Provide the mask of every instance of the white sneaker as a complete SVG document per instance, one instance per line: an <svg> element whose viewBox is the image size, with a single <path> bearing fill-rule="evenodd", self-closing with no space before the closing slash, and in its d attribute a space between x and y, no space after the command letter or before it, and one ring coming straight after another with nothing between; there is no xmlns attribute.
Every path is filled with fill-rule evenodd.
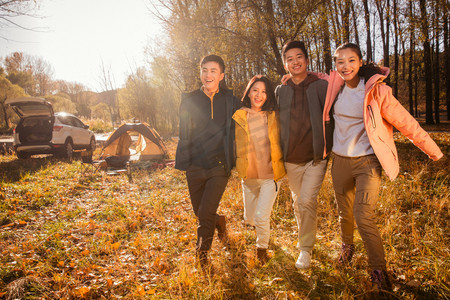
<svg viewBox="0 0 450 300"><path fill-rule="evenodd" d="M311 254L309 252L305 251L302 250L295 264L295 267L298 269L306 269L310 267L311 258Z"/></svg>

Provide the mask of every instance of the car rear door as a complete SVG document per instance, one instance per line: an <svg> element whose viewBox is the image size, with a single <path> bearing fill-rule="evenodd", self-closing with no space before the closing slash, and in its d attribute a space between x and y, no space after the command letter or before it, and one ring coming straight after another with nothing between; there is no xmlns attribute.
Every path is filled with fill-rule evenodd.
<svg viewBox="0 0 450 300"><path fill-rule="evenodd" d="M9 105L18 115L21 118L32 116L44 116L53 117L54 113L51 103L42 98L32 97L21 97L19 98L9 99L5 101L5 105Z"/></svg>

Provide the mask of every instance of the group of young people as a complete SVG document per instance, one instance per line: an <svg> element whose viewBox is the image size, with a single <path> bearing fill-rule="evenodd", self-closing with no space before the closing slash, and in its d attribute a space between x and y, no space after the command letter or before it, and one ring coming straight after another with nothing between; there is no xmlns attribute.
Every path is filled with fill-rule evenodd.
<svg viewBox="0 0 450 300"><path fill-rule="evenodd" d="M286 175L293 200L294 213L298 226L298 258L295 265L299 270L309 268L316 238L317 220L317 199L327 168L328 159L332 157L331 171L341 230L342 246L338 262L343 265L350 265L355 249L353 238L355 220L367 253L372 282L381 290L390 288L381 236L376 223L375 211L381 179L382 168L391 180L395 179L399 171L398 157L393 137L393 125L433 160L439 160L443 155L438 146L392 94L391 88L383 82L390 70L371 63L364 64L359 46L351 43L342 44L334 53L335 69L330 75L308 72L309 58L305 44L300 41L290 41L282 47L283 64L288 74L275 90L267 77L258 74L249 81L241 101L222 85L225 69L224 61L219 56L209 55L203 58L200 65L201 88L183 96L180 108L180 133L176 156L176 168L185 171L193 209L198 219L196 253L202 266L209 265L208 255L216 228L220 239L224 241L227 237L225 217L217 214L219 203L227 184L231 169L235 166L242 183L245 223L256 229L256 256L263 264L270 258L267 251L270 237L270 216L279 188L279 180Z"/></svg>

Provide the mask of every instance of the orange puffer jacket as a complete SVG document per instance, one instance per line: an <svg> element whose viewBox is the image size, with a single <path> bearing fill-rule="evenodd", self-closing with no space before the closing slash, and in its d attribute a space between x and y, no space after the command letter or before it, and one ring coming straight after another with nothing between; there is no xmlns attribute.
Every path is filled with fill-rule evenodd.
<svg viewBox="0 0 450 300"><path fill-rule="evenodd" d="M421 128L419 124L399 102L392 94L392 89L383 82L383 81L389 73L389 68L382 67L383 75L377 74L371 77L365 84L364 113L364 125L371 145L387 176L392 180L396 178L399 172L399 165L397 152L393 137L393 126L409 139L432 159L437 160L441 158L443 154L439 148L426 131ZM324 156L325 158L330 151L332 146L333 128L333 122L331 108L345 82L336 71L331 71L323 115L323 123L325 143Z"/></svg>

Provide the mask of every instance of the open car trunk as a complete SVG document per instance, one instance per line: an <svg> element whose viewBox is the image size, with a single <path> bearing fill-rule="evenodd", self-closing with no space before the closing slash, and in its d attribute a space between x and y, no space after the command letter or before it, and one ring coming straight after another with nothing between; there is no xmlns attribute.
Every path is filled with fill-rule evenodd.
<svg viewBox="0 0 450 300"><path fill-rule="evenodd" d="M54 119L54 117L40 116L33 117L23 118L16 128L16 132L19 133L19 137L21 144L25 145L28 144L36 144L49 143L52 138Z"/></svg>

